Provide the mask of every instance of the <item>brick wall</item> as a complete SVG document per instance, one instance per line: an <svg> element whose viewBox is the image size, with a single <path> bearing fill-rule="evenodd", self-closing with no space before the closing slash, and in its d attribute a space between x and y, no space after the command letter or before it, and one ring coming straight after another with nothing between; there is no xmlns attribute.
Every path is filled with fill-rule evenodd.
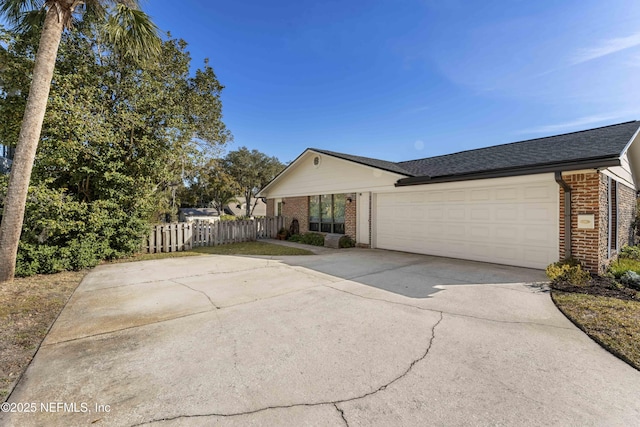
<svg viewBox="0 0 640 427"><path fill-rule="evenodd" d="M600 217L600 188L601 182L599 172L586 173L563 174L562 179L572 188L571 199L572 216L571 214L572 253L573 257L579 259L587 269L596 273L599 269ZM559 259L565 259L564 212L564 190L559 186L559 206L560 248ZM577 229L578 214L594 214L595 229Z"/></svg>
<svg viewBox="0 0 640 427"><path fill-rule="evenodd" d="M275 215L275 199L267 199L266 208L266 216L269 217L274 217Z"/></svg>
<svg viewBox="0 0 640 427"><path fill-rule="evenodd" d="M600 274L604 273L609 263L609 218L608 183L609 179L605 174L599 174L599 204L600 220L596 227L599 231L598 253L599 257L597 267L596 269L590 269L590 271Z"/></svg>
<svg viewBox="0 0 640 427"><path fill-rule="evenodd" d="M636 243L632 224L636 216L636 191L620 183L618 183L618 225L619 229L618 234L618 247L621 248L625 245L633 245Z"/></svg>
<svg viewBox="0 0 640 427"><path fill-rule="evenodd" d="M612 205L614 206L617 198L617 212L612 212L612 220L617 221L617 249L621 249L625 245L634 245L634 231L632 226L636 213L636 200L635 191L621 183L617 182L611 189L615 189L616 193L613 197ZM617 258L617 252L616 248L611 248L610 252L608 251L609 239L609 227L607 223L601 232L602 238L604 242L603 246L601 262L601 272L605 271L609 263ZM606 175L604 178L605 182L602 186L602 192L601 199L603 203L601 207L605 215L609 215L608 182ZM615 226L611 233L616 232Z"/></svg>
<svg viewBox="0 0 640 427"><path fill-rule="evenodd" d="M291 197L283 199L284 203L282 210L282 214L287 220L286 228L289 228L292 220L297 219L299 223L300 233L305 233L309 231L309 197ZM357 219L357 199L355 194L347 193L344 198L351 198L351 202L346 201L345 212L345 234L355 239L356 235ZM267 199L267 216L273 216L275 211L275 203L274 199Z"/></svg>
<svg viewBox="0 0 640 427"><path fill-rule="evenodd" d="M283 198L284 204L282 210L282 214L287 220L286 228L289 228L293 219L297 219L299 223L300 233L304 233L308 232L309 206L309 198L305 196L301 197L293 197Z"/></svg>
<svg viewBox="0 0 640 427"><path fill-rule="evenodd" d="M350 203L347 199L345 209L345 235L349 235L352 239L356 240L357 214L357 199L356 194L345 194L345 198L353 200Z"/></svg>
<svg viewBox="0 0 640 427"><path fill-rule="evenodd" d="M609 180L606 175L595 172L583 173L563 174L563 179L572 189L571 203L572 207L571 227L572 239L572 255L581 262L591 272L601 274L605 272L609 263L616 255L615 250L609 251ZM634 190L617 182L617 199L618 249L627 244L633 244L633 237L632 222L635 217L636 209L636 199ZM559 191L560 203L560 246L559 259L565 259L564 212L564 193L561 187ZM579 214L594 214L595 229L578 229L577 222Z"/></svg>

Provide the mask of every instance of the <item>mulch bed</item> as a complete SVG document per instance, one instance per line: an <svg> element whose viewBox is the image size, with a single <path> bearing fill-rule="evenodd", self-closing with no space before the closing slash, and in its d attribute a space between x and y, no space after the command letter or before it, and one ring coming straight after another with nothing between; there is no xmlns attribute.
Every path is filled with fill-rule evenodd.
<svg viewBox="0 0 640 427"><path fill-rule="evenodd" d="M625 287L615 282L614 279L606 277L594 276L586 286L576 286L568 282L551 283L551 288L562 292L577 293L616 298L631 301L640 301L640 291L631 288Z"/></svg>

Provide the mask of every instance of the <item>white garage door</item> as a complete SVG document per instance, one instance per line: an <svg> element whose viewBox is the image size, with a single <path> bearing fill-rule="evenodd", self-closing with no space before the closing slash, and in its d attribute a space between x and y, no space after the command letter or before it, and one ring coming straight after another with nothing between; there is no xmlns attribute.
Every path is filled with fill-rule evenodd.
<svg viewBox="0 0 640 427"><path fill-rule="evenodd" d="M375 210L375 246L379 248L536 268L544 268L558 259L558 242L559 190L552 173L532 176L503 178L398 188L394 193L376 193Z"/></svg>

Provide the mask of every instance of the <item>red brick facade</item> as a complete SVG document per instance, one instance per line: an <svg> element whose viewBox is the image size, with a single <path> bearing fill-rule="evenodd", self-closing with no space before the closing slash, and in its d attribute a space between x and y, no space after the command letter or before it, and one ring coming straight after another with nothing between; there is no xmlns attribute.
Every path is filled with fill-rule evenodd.
<svg viewBox="0 0 640 427"><path fill-rule="evenodd" d="M282 215L288 220L287 228L289 228L293 219L297 219L299 223L300 233L304 233L308 232L309 214L309 198L305 196L301 197L291 197L283 198Z"/></svg>
<svg viewBox="0 0 640 427"><path fill-rule="evenodd" d="M356 220L357 203L357 199L356 194L346 194L345 219L345 235L349 236L355 240L356 236L357 218ZM351 200L351 202L348 201Z"/></svg>
<svg viewBox="0 0 640 427"><path fill-rule="evenodd" d="M286 227L289 228L293 219L297 219L299 223L300 233L305 233L309 231L309 196L293 197L283 198L282 215L287 219L287 223ZM352 193L348 193L344 195L347 200L345 208L345 234L354 239L356 238L356 206L357 202L356 195ZM275 216L275 199L267 199L267 216Z"/></svg>
<svg viewBox="0 0 640 427"><path fill-rule="evenodd" d="M609 215L610 208L609 177L598 172L563 173L562 179L571 187L571 216L572 256L580 261L589 271L600 274L605 271L609 263L617 254L616 248L610 248L609 236L610 232ZM612 213L616 214L615 221L611 233L617 233L617 249L626 244L633 244L632 227L631 223L635 217L635 191L621 183L617 182L612 187ZM560 244L559 259L565 259L564 210L564 191L560 187L559 194L559 225ZM594 229L578 228L578 215L594 215Z"/></svg>
<svg viewBox="0 0 640 427"><path fill-rule="evenodd" d="M275 213L275 199L267 199L266 206L266 216L268 217L272 217L276 216Z"/></svg>

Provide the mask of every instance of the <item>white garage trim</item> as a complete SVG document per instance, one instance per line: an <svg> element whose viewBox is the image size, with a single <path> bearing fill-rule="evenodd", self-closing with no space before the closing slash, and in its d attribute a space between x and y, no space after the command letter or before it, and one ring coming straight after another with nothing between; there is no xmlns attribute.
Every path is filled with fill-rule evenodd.
<svg viewBox="0 0 640 427"><path fill-rule="evenodd" d="M542 269L559 258L559 190L552 173L535 175L415 186L399 188L392 192L376 193L374 199L374 246L380 248Z"/></svg>

